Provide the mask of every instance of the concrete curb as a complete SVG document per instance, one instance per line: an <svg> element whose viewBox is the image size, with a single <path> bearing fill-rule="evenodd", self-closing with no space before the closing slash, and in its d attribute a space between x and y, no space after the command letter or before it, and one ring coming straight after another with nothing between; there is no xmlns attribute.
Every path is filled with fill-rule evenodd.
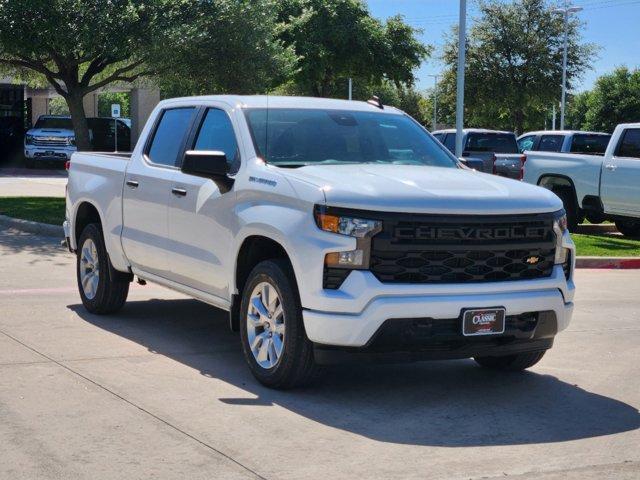
<svg viewBox="0 0 640 480"><path fill-rule="evenodd" d="M640 269L640 257L576 257L576 268L605 269Z"/></svg>
<svg viewBox="0 0 640 480"><path fill-rule="evenodd" d="M48 224L15 218L3 215L0 215L0 225L16 229L25 232L39 235L64 239L64 231L62 226Z"/></svg>

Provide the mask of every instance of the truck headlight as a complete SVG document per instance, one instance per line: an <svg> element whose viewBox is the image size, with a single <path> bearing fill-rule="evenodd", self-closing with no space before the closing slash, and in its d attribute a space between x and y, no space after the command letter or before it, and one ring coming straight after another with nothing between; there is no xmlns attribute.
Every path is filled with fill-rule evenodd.
<svg viewBox="0 0 640 480"><path fill-rule="evenodd" d="M351 251L333 252L326 255L325 260L325 266L332 268L365 269L369 267L371 237L377 233L382 229L382 222L378 220L365 219L331 212L331 210L323 207L316 207L314 214L317 226L324 231L354 237L356 238L356 249Z"/></svg>
<svg viewBox="0 0 640 480"><path fill-rule="evenodd" d="M32 135L25 135L25 144L28 145L33 145L34 141L34 136Z"/></svg>
<svg viewBox="0 0 640 480"><path fill-rule="evenodd" d="M564 232L568 229L567 217L564 209L556 213L554 217L553 229L556 237L555 259L554 262L557 265L563 265L569 260L569 249L562 246L562 240Z"/></svg>

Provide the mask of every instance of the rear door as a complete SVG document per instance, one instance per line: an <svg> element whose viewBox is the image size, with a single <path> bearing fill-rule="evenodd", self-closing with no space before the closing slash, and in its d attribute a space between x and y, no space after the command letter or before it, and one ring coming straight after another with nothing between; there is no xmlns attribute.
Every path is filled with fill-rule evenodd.
<svg viewBox="0 0 640 480"><path fill-rule="evenodd" d="M228 272L230 267L232 243L232 229L229 224L233 219L232 212L234 205L234 191L226 186L215 182L211 179L184 173L177 169L172 176L172 187L174 191L169 201L168 227L170 240L174 250L170 258L171 280L226 300L229 296ZM240 150L238 142L237 128L234 124L233 113L230 108L224 104L218 103L201 109L185 150L223 151L226 155L231 174L237 171L240 165Z"/></svg>
<svg viewBox="0 0 640 480"><path fill-rule="evenodd" d="M640 128L629 128L623 132L616 147L612 158L605 158L602 170L601 185L601 197L604 204L605 212L640 217Z"/></svg>
<svg viewBox="0 0 640 480"><path fill-rule="evenodd" d="M540 140L536 149L538 151L557 152L561 152L565 136L561 135L546 134L541 136Z"/></svg>
<svg viewBox="0 0 640 480"><path fill-rule="evenodd" d="M134 268L166 278L168 277L169 262L168 258L173 248L170 244L167 223L168 207L179 157L182 151L196 111L195 107L166 108L159 115L142 154L133 159L125 175L125 182L123 194L123 223L122 242L125 253Z"/></svg>

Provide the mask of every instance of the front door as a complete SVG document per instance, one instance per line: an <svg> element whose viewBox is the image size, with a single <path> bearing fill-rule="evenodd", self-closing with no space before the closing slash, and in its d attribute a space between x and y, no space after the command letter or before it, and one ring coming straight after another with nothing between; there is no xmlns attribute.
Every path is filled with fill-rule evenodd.
<svg viewBox="0 0 640 480"><path fill-rule="evenodd" d="M171 280L221 298L228 299L229 293L229 277L227 273L233 266L232 237L233 223L234 192L208 178L183 173L177 169L173 177L174 192L169 201L169 236L176 253L170 257ZM232 173L237 171L241 159L232 120L222 105L220 108L208 108L201 111L197 121L198 127L194 130L186 149L197 150L221 151L225 153Z"/></svg>
<svg viewBox="0 0 640 480"><path fill-rule="evenodd" d="M604 204L605 212L614 214L640 216L640 128L629 128L623 132L612 158L605 157L602 170L601 191L602 200Z"/></svg>
<svg viewBox="0 0 640 480"><path fill-rule="evenodd" d="M167 225L168 205L173 184L173 177L177 169L178 158L191 125L192 118L196 110L192 107L169 109L161 112L150 142L146 147L143 154L132 160L126 172L123 196L123 220L122 243L124 252L134 268L166 278L169 266L168 258L172 248L168 239L169 234Z"/></svg>

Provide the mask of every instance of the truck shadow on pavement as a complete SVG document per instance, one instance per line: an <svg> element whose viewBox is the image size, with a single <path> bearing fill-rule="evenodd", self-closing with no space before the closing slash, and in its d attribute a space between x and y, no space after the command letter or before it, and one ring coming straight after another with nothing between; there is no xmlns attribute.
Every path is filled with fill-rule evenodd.
<svg viewBox="0 0 640 480"><path fill-rule="evenodd" d="M313 387L283 392L266 389L255 381L244 364L238 335L229 331L226 313L196 301L184 299L132 301L116 316L97 316L87 313L81 305L68 306L88 323L145 346L149 351L160 354L200 371L202 375L224 381L252 394L255 398L211 398L212 408L219 402L240 407L247 405L278 405L313 421L379 441L402 444L454 447L526 444L561 442L631 431L640 427L640 415L636 408L612 398L590 392L551 376L532 372L508 374L491 372L478 367L470 360L392 365L372 365L337 367L328 370L323 380Z"/></svg>

